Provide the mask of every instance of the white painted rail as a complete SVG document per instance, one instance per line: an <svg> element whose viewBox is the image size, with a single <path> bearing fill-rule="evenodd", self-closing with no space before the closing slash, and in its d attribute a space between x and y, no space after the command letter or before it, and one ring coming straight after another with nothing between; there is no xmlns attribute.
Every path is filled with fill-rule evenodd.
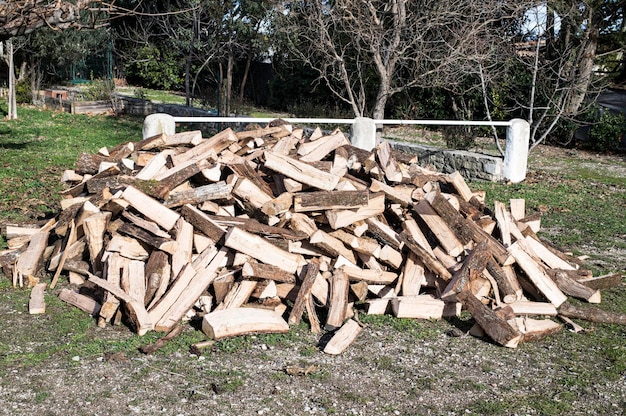
<svg viewBox="0 0 626 416"><path fill-rule="evenodd" d="M505 179L515 183L523 181L526 177L530 126L526 120L516 119L505 121L478 121L456 120L375 120L364 117L358 117L354 119L314 118L289 118L282 118L291 124L348 124L352 126L351 140L354 145L363 149L370 150L376 146L376 127L382 125L424 125L447 126L484 126L507 127L505 154L503 164L503 174ZM276 118L230 117L174 117L164 114L154 114L146 117L144 124L144 137L149 134L151 135L175 129L175 123L265 123L275 120Z"/></svg>

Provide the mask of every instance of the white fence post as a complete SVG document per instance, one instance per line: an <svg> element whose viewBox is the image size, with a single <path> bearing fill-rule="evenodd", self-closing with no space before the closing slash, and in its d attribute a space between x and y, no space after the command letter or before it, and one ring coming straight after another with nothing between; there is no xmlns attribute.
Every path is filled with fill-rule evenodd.
<svg viewBox="0 0 626 416"><path fill-rule="evenodd" d="M530 135L530 125L526 120L520 119L512 119L510 125L507 129L505 154L503 164L503 175L505 179L515 183L522 182L526 177Z"/></svg>
<svg viewBox="0 0 626 416"><path fill-rule="evenodd" d="M170 135L175 134L175 121L174 117L168 114L158 113L154 113L156 114L151 114L145 117L143 125L142 133L143 139L144 139L163 133Z"/></svg>
<svg viewBox="0 0 626 416"><path fill-rule="evenodd" d="M376 132L376 125L373 119L365 117L356 117L352 126L351 138L350 139L352 145L361 149L370 151L376 146L377 141Z"/></svg>

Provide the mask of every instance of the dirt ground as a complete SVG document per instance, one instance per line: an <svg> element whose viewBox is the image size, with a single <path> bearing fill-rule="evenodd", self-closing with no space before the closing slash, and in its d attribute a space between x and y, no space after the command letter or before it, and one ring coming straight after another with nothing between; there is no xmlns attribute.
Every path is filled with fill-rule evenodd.
<svg viewBox="0 0 626 416"><path fill-rule="evenodd" d="M626 413L626 368L622 368L626 342L614 343L606 340L626 339L626 329L587 324L588 333L576 334L566 330L541 342L524 344L517 349L507 349L465 334L470 322L459 321L421 322L416 324L371 321L353 345L340 356L328 356L317 348L321 340L303 325L285 339L250 337L229 349L215 345L192 354L186 345L172 353L145 355L132 348L113 354L99 351L78 356L62 349L55 357L32 364L22 361L0 368L0 415L308 415L312 414L363 415L448 415L484 414L501 415L589 415ZM48 343L45 329L50 319L63 319L55 316L28 316L25 296L21 302L9 301L8 295L0 293L0 355L37 351L39 345ZM626 177L626 162L622 156L601 156L590 152L542 147L536 154L533 168L547 172L560 170L559 163L566 163L567 152L576 152L581 163L589 163L596 169L605 165L613 175ZM85 330L85 337L101 339L104 346L135 337L125 326L100 328L94 324ZM15 337L16 331L38 331L26 342ZM626 287L610 289L608 297L626 297ZM295 366L303 370L298 374L290 375L288 369Z"/></svg>

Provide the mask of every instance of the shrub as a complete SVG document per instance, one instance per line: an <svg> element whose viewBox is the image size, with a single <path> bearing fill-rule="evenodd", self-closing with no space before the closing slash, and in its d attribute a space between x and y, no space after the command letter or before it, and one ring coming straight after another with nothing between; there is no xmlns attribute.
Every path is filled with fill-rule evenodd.
<svg viewBox="0 0 626 416"><path fill-rule="evenodd" d="M447 126L443 129L442 134L447 146L449 149L468 150L474 146L475 144L476 135L474 129L470 126Z"/></svg>
<svg viewBox="0 0 626 416"><path fill-rule="evenodd" d="M601 116L597 124L593 125L590 131L589 136L588 147L594 150L603 151L608 151L617 150L626 132L626 116L623 114L612 114L606 110Z"/></svg>
<svg viewBox="0 0 626 416"><path fill-rule="evenodd" d="M16 102L20 104L28 104L32 102L32 95L31 84L29 79L23 78L25 79L19 80L16 84Z"/></svg>
<svg viewBox="0 0 626 416"><path fill-rule="evenodd" d="M87 86L83 94L84 99L90 101L111 100L114 89L113 81L109 80L93 79Z"/></svg>

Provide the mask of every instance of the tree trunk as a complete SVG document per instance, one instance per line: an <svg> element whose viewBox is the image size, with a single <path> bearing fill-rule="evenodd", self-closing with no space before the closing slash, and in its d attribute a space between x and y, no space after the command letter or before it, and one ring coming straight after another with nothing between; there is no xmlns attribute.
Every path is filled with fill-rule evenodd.
<svg viewBox="0 0 626 416"><path fill-rule="evenodd" d="M253 56L252 50L250 48L248 51L247 58L241 83L240 87L239 96L239 102L243 104L245 88L250 69L251 63Z"/></svg>
<svg viewBox="0 0 626 416"><path fill-rule="evenodd" d="M572 93L566 105L564 114L568 116L576 116L586 96L592 78L594 61L596 54L599 34L597 29L592 22L592 27L589 28L588 35L580 49L576 80L572 88Z"/></svg>
<svg viewBox="0 0 626 416"><path fill-rule="evenodd" d="M9 84L8 109L8 119L17 119L16 96L16 83L14 63L14 54L13 43L12 39L7 41L8 50L7 52L8 56L9 78L8 82Z"/></svg>
<svg viewBox="0 0 626 416"><path fill-rule="evenodd" d="M232 89L233 74L234 62L234 57L232 51L229 51L229 54L227 64L226 84L225 99L225 116L229 116L231 111Z"/></svg>

